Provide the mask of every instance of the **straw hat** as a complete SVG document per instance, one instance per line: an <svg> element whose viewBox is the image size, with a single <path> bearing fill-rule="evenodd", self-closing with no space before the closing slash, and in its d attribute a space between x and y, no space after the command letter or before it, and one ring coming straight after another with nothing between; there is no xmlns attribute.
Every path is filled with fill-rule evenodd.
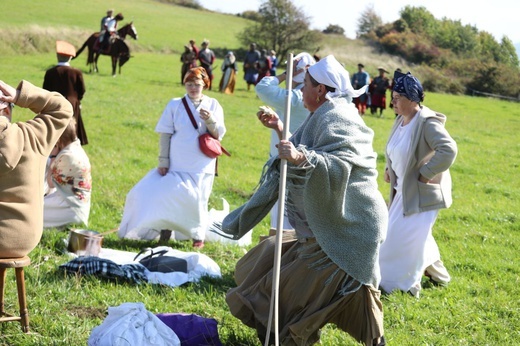
<svg viewBox="0 0 520 346"><path fill-rule="evenodd" d="M76 51L73 45L65 41L56 41L56 52L61 55L64 55L74 57L76 56Z"/></svg>

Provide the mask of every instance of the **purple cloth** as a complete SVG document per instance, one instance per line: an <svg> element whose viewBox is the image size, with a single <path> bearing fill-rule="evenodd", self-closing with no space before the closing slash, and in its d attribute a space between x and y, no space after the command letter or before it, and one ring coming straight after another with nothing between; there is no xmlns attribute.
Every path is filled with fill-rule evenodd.
<svg viewBox="0 0 520 346"><path fill-rule="evenodd" d="M180 340L182 346L223 346L218 335L217 321L215 319L202 317L195 314L173 313L160 313L155 315L176 333Z"/></svg>

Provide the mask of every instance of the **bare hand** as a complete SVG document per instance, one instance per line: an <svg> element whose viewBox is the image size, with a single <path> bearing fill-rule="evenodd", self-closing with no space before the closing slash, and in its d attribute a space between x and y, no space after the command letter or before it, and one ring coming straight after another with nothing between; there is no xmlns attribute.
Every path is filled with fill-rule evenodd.
<svg viewBox="0 0 520 346"><path fill-rule="evenodd" d="M281 140L279 144L277 146L279 154L279 158L281 159L285 159L289 162L293 164L298 165L304 161L305 161L305 156L299 151L294 147L293 143L287 140Z"/></svg>
<svg viewBox="0 0 520 346"><path fill-rule="evenodd" d="M201 109L199 112L200 116L201 119L205 121L211 117L211 112L205 109Z"/></svg>
<svg viewBox="0 0 520 346"><path fill-rule="evenodd" d="M260 112L257 112L257 116L260 121L265 127L277 130L279 129L279 125L280 120L279 116L275 113L266 113L262 111L258 111Z"/></svg>
<svg viewBox="0 0 520 346"><path fill-rule="evenodd" d="M20 91L12 87L4 82L0 80L0 89L4 95L0 96L0 101L6 102L9 103L15 103L19 96Z"/></svg>
<svg viewBox="0 0 520 346"><path fill-rule="evenodd" d="M388 171L388 169L386 169L384 173L384 180L386 183L390 183L390 177Z"/></svg>
<svg viewBox="0 0 520 346"><path fill-rule="evenodd" d="M158 167L157 169L159 174L162 176L165 176L167 174L168 170L168 168L166 167Z"/></svg>

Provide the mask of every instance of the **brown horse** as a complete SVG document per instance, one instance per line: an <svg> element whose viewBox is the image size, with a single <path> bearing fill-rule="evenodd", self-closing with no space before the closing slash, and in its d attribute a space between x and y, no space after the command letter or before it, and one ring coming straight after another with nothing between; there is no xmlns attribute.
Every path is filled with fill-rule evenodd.
<svg viewBox="0 0 520 346"><path fill-rule="evenodd" d="M117 31L118 35L114 42L110 44L110 48L106 51L99 51L99 43L98 41L100 33L95 33L91 35L77 52L75 58L77 58L82 51L87 47L88 51L87 65L89 66L89 73L98 72L97 61L100 54L111 56L112 62L112 75L116 76L116 68L119 61L119 75L121 72L121 67L130 59L130 51L124 40L128 34L137 41L138 37L137 32L132 22L130 22Z"/></svg>

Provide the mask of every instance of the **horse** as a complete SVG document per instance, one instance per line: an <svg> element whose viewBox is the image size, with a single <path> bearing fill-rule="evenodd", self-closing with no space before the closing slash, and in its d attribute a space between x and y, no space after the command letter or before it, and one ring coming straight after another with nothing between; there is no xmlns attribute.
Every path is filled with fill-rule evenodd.
<svg viewBox="0 0 520 346"><path fill-rule="evenodd" d="M87 64L89 67L89 73L98 72L97 63L100 54L106 55L110 55L112 59L112 75L116 76L116 67L119 60L119 75L121 72L121 67L130 59L130 51L124 40L128 35L137 41L138 35L132 21L122 27L117 31L118 37L110 46L109 52L105 51L99 52L98 45L98 41L100 34L98 31L89 37L78 51L73 59L77 58L82 51L86 48L88 48L88 53Z"/></svg>

